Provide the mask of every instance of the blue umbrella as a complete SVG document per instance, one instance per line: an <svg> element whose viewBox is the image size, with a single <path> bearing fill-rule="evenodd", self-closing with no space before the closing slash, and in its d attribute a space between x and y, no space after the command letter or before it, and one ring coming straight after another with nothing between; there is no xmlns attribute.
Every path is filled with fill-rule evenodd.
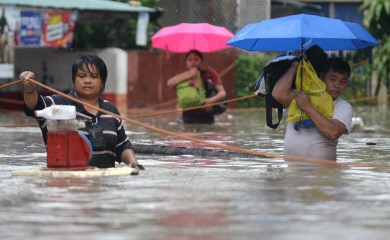
<svg viewBox="0 0 390 240"><path fill-rule="evenodd" d="M344 23L357 38L357 40L353 42L357 48L358 49L359 49L376 46L377 45L379 45L379 41L372 36L367 30L357 23L344 21Z"/></svg>
<svg viewBox="0 0 390 240"><path fill-rule="evenodd" d="M305 14L299 14L279 18L264 20L258 23L253 23L246 26L230 39L227 43L228 45L251 51L294 51L307 49L311 46L316 44L326 51L335 50L354 50L378 45L379 43L373 36L357 23L350 23L337 19Z"/></svg>

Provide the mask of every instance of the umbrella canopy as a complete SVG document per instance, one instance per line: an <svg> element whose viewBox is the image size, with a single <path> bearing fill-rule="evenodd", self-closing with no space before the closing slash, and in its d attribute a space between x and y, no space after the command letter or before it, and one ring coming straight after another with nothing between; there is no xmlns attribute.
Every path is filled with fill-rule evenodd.
<svg viewBox="0 0 390 240"><path fill-rule="evenodd" d="M187 52L192 49L195 49L202 52L211 52L218 51L223 49L230 48L230 46L226 45L226 42L233 37L233 34L223 27L216 26L206 23L182 23L177 25L163 28L152 36L152 47L166 50L172 52L176 52L180 53Z"/></svg>
<svg viewBox="0 0 390 240"><path fill-rule="evenodd" d="M372 36L367 30L357 23L344 21L344 23L349 29L357 38L357 40L352 40L357 48L358 49L379 45L379 41Z"/></svg>
<svg viewBox="0 0 390 240"><path fill-rule="evenodd" d="M264 20L258 23L253 23L246 26L241 30L231 39L226 43L229 45L251 51L295 51L303 48L306 49L316 44L326 51L335 50L354 50L378 45L379 43L375 38L357 23L350 23L337 19L305 14L298 14L279 18Z"/></svg>

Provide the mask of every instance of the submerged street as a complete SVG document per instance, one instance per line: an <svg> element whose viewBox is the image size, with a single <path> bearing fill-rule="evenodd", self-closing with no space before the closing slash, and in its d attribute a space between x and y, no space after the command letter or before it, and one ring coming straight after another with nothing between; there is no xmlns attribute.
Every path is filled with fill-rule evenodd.
<svg viewBox="0 0 390 240"><path fill-rule="evenodd" d="M0 228L3 239L151 239L329 239L386 239L389 232L390 176L389 133L388 112L382 112L377 108L357 108L354 113L364 120L365 128L342 137L338 153L339 162L370 163L380 165L376 167L346 166L340 167L284 161L280 159L199 157L190 155L178 156L137 154L138 161L147 168L137 176L120 176L89 178L61 178L29 176L12 176L12 171L46 166L46 154L38 127L1 127L0 184L2 191L0 198ZM220 143L272 154L283 154L283 126L275 130L266 127L264 111L241 113L226 113L218 117L215 125L184 125L177 123L177 116L146 118L142 122L161 128L216 143ZM151 144L199 148L196 144L149 131L127 124L126 128L128 136L134 144ZM2 125L34 123L22 113L1 113Z"/></svg>

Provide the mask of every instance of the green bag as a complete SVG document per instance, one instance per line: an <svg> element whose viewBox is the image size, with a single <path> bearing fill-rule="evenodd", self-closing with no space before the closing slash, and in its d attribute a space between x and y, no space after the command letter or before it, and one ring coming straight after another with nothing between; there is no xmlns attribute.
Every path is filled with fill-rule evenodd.
<svg viewBox="0 0 390 240"><path fill-rule="evenodd" d="M180 108L188 108L192 107L201 106L203 101L206 97L205 89L203 83L203 82L199 75L195 80L187 80L180 83L176 86L176 91L178 99L178 104Z"/></svg>

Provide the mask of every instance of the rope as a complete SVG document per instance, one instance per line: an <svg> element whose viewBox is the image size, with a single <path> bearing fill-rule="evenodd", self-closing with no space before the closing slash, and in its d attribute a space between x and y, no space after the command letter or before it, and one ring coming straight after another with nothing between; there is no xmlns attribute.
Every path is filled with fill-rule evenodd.
<svg viewBox="0 0 390 240"><path fill-rule="evenodd" d="M0 108L0 112L21 112L19 110L9 109L4 108Z"/></svg>
<svg viewBox="0 0 390 240"><path fill-rule="evenodd" d="M0 102L15 104L17 104L21 105L25 102L23 101L14 99L0 98Z"/></svg>
<svg viewBox="0 0 390 240"><path fill-rule="evenodd" d="M147 107L150 109L158 109L166 107L168 107L176 105L177 101L176 97L175 99L172 99L168 101L157 104L150 106Z"/></svg>
<svg viewBox="0 0 390 240"><path fill-rule="evenodd" d="M244 113L249 112L264 112L265 110L265 108L263 107L259 108L248 108L232 109L227 109L227 111L225 112L232 113L237 113L246 112Z"/></svg>
<svg viewBox="0 0 390 240"><path fill-rule="evenodd" d="M188 108L179 108L181 109L167 111L155 112L147 114L143 114L131 116L129 117L133 118L140 118L153 116L170 114L172 113L176 113L185 111L189 111L191 110L204 108L220 104L232 102L250 98L256 97L256 94L246 96L237 98L214 103L207 104L200 106Z"/></svg>
<svg viewBox="0 0 390 240"><path fill-rule="evenodd" d="M141 122L125 117L119 115L100 108L93 105L72 97L57 90L47 86L32 79L29 80L33 83L72 101L79 103L92 108L99 111L113 116L128 122L134 125L140 126L155 132L157 132L168 135L173 136L177 138L194 142L202 144L214 148L221 149L242 154L247 154L252 156L256 156L264 158L281 158L288 161L302 162L305 163L318 164L336 166L348 166L371 167L390 168L390 165L369 163L359 162L355 163L351 163L347 162L341 163L331 160L319 159L314 159L292 156L281 155L273 154L269 154L262 152L257 152L252 150L244 149L237 147L220 144L210 143L206 141L187 136L177 134L173 132L162 129L141 123Z"/></svg>
<svg viewBox="0 0 390 240"><path fill-rule="evenodd" d="M257 152L250 150L227 145L221 144L210 143L206 141L191 137L177 134L173 132L162 129L144 124L138 121L125 117L119 115L100 108L88 103L72 97L53 88L47 86L43 84L32 79L29 80L37 85L72 101L94 109L106 114L108 114L128 122L134 125L140 126L153 131L172 136L177 138L194 142L202 144L211 147L225 150L229 152L234 152L238 154L246 154L252 156L256 156L264 158L283 158L284 160L291 161L301 162L315 164L319 164L337 166L354 166L365 167L390 168L390 165L369 163L363 163L359 162L355 163L341 163L334 161L330 160L318 159L312 159L293 156L279 155L273 154L269 154L262 152ZM200 149L206 153L199 153L202 151L192 150L186 150L189 151L195 151L192 153L203 154L211 154L208 150ZM19 80L11 84L8 84L8 86L16 84L20 82ZM165 149L169 149L161 152L169 152L168 150L174 151L173 149L167 148ZM142 151L139 145L137 151ZM154 152L158 152L156 149ZM223 153L217 153L221 155ZM155 150L157 147L154 147ZM150 149L147 151L151 151Z"/></svg>
<svg viewBox="0 0 390 240"><path fill-rule="evenodd" d="M238 61L239 60L236 60L234 61L219 74L221 78L232 69L237 65Z"/></svg>
<svg viewBox="0 0 390 240"><path fill-rule="evenodd" d="M0 125L1 128L7 128L22 127L35 127L39 125L37 124L15 124L11 125Z"/></svg>
<svg viewBox="0 0 390 240"><path fill-rule="evenodd" d="M351 68L353 68L366 63L369 62L369 58L365 58L367 59L364 59L358 62L351 64ZM375 59L385 55L387 55L390 53L386 51L387 52L383 52L379 54L377 54L374 56L372 56L372 59Z"/></svg>
<svg viewBox="0 0 390 240"><path fill-rule="evenodd" d="M370 60L367 58L365 59L364 59L356 63L351 64L351 68L353 68L366 63Z"/></svg>
<svg viewBox="0 0 390 240"><path fill-rule="evenodd" d="M17 80L17 81L6 84L0 85L0 89L12 86L13 85L15 85L19 83L20 81L21 83L21 80Z"/></svg>
<svg viewBox="0 0 390 240"><path fill-rule="evenodd" d="M390 97L390 94L386 94L388 95L378 96L362 97L363 98L351 99L349 101L350 103L354 103L368 101L372 101L377 99L381 99L388 98Z"/></svg>
<svg viewBox="0 0 390 240"><path fill-rule="evenodd" d="M57 90L47 86L43 84L32 79L28 79L32 82L39 86L70 100L89 107L99 111L103 113L108 114L128 122L134 125L140 126L150 130L175 137L181 139L199 143L201 144L220 149L223 149L240 153L245 153L261 157L269 158L282 157L280 156L274 155L261 152L256 152L249 150L222 144L209 143L209 142L191 137L177 134L173 132L162 129L142 123L138 121L131 119L127 117L123 117L119 115L100 108L93 105L72 97Z"/></svg>

